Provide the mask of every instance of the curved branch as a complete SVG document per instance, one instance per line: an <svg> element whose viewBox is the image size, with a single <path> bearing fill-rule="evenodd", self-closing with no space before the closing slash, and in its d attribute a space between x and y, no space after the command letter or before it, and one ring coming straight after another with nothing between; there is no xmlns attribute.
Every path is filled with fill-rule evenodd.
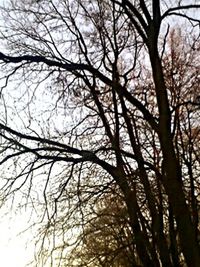
<svg viewBox="0 0 200 267"><path fill-rule="evenodd" d="M110 174L114 177L116 178L116 168L110 164L104 161L99 159L94 152L90 151L77 149L62 143L48 139L29 135L23 134L14 130L11 128L0 123L0 130L4 129L3 130L13 135L26 140L34 141L39 142L43 144L46 144L56 146L53 148L45 148L46 151L52 151L52 150L60 152L70 153L75 154L81 156L81 158L76 158L64 156L44 155L40 155L38 152L42 150L42 148L31 149L21 144L21 147L24 149L24 153L31 152L36 155L39 159L43 159L57 161L63 161L68 162L79 163L87 161L89 161L97 164L103 168ZM8 156L5 160L0 163L4 163L7 160L13 156ZM20 142L17 142L17 145L19 145L20 147ZM58 148L62 148L66 150L61 150ZM19 155L22 154L19 151ZM18 154L14 154L15 157ZM15 141L14 141L15 145L16 143Z"/></svg>
<svg viewBox="0 0 200 267"><path fill-rule="evenodd" d="M196 4L198 5L189 5L179 6L172 8L170 8L166 11L165 11L161 17L161 19L163 19L168 16L172 15L174 11L185 10L191 9L200 8L200 5Z"/></svg>
<svg viewBox="0 0 200 267"><path fill-rule="evenodd" d="M89 65L82 63L64 63L60 61L57 61L49 59L43 56L37 56L29 55L19 56L15 57L6 55L1 52L0 53L0 60L4 61L6 63L20 63L24 61L28 62L29 63L43 63L49 66L52 66L64 69L67 71L72 72L72 73L80 70L81 71L88 71L93 75L97 77L103 82L108 85L111 86L113 85L113 81L100 72L99 70ZM151 125L155 131L157 127L155 121L155 120L151 113L146 109L144 105L128 92L123 86L119 85L119 94L123 94L126 99L141 111L143 115ZM6 127L8 126L3 126L0 123L0 127Z"/></svg>

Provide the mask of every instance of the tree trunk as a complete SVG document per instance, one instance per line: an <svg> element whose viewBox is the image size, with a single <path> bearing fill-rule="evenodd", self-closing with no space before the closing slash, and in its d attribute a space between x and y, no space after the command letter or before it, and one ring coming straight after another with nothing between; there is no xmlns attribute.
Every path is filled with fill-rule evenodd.
<svg viewBox="0 0 200 267"><path fill-rule="evenodd" d="M164 186L174 213L177 224L178 233L180 238L180 242L183 252L185 258L188 265L194 267L199 267L200 259L200 254L199 247L195 233L195 228L192 222L189 209L187 205L182 187L182 183L181 170L179 163L176 157L171 132L171 119L169 106L162 68L161 62L158 54L157 47L153 44L149 46L149 51L155 86L156 93L159 112L159 136L163 157L164 174L163 175L163 184Z"/></svg>

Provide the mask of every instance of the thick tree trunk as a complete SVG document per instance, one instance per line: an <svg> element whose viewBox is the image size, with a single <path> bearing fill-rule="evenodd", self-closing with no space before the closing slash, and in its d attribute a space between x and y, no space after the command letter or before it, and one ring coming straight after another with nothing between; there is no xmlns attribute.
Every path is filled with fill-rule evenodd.
<svg viewBox="0 0 200 267"><path fill-rule="evenodd" d="M200 254L199 247L195 233L195 228L192 222L188 206L187 206L182 186L181 168L175 154L171 132L171 119L169 106L162 68L161 62L158 53L157 49L154 44L151 46L149 46L149 51L151 63L152 67L156 93L159 112L159 136L163 157L164 174L163 175L163 184L164 186L174 213L177 224L178 233L180 238L180 242L184 256L188 265L194 267L198 267L200 262Z"/></svg>
<svg viewBox="0 0 200 267"><path fill-rule="evenodd" d="M171 206L170 204L168 208L169 214L169 227L170 243L170 253L172 258L173 264L173 266L180 267L179 254L177 239L176 233L175 226L174 218Z"/></svg>
<svg viewBox="0 0 200 267"><path fill-rule="evenodd" d="M172 266L170 258L168 251L168 248L165 236L164 235L162 230L162 234L160 230L161 228L161 219L159 213L157 209L157 202L151 188L150 182L149 182L147 173L146 172L144 164L144 158L143 158L139 143L139 137L136 132L134 136L133 129L133 128L137 129L135 123L132 125L130 120L127 114L127 110L124 102L122 98L121 100L123 115L125 119L127 126L131 143L132 147L132 148L137 159L139 175L141 183L143 184L150 213L151 213L152 221L152 237L157 248L159 252L159 254L162 264L163 267L168 267Z"/></svg>

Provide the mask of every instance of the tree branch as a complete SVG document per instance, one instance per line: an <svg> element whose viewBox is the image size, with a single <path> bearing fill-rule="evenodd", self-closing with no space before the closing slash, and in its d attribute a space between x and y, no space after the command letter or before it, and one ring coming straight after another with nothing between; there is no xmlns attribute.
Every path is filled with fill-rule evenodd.
<svg viewBox="0 0 200 267"><path fill-rule="evenodd" d="M169 8L166 12L164 12L161 18L162 19L163 19L168 16L170 16L172 12L176 11L183 10L191 9L200 8L200 5L185 5L183 6L178 6L173 8Z"/></svg>

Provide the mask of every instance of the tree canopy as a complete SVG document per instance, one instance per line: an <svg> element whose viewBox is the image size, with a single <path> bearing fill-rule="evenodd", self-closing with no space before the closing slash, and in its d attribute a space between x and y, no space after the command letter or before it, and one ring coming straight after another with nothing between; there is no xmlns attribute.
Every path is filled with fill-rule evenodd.
<svg viewBox="0 0 200 267"><path fill-rule="evenodd" d="M24 203L37 210L39 227L35 266L75 266L128 267L139 266L158 267L187 266L198 267L200 260L199 210L200 206L200 121L200 98L199 33L200 21L197 14L200 8L198 1L120 0L38 0L10 0L1 6L0 56L1 72L1 112L0 129L1 199L3 203L11 197L21 195Z"/></svg>

